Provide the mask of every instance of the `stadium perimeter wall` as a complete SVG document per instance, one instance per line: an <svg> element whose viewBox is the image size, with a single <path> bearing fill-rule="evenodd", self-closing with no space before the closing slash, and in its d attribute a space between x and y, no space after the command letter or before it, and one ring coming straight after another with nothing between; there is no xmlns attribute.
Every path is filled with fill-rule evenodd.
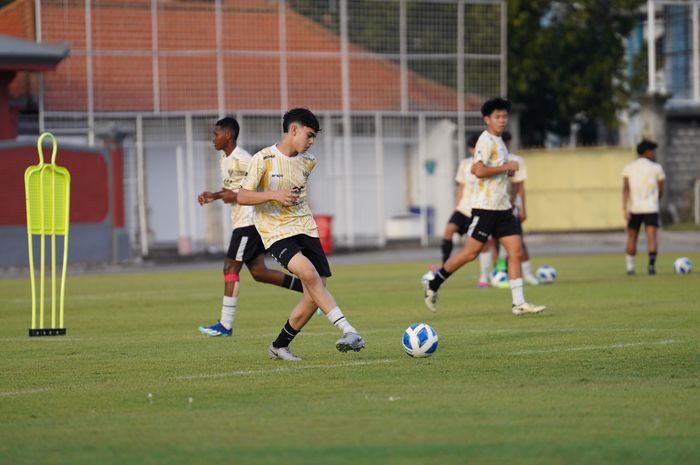
<svg viewBox="0 0 700 465"><path fill-rule="evenodd" d="M633 148L578 148L576 149L547 149L517 150L516 153L524 157L529 175L525 182L526 190L527 220L523 223L524 230L530 232L563 231L586 231L621 229L625 226L622 208L622 170L625 164L637 158Z"/></svg>

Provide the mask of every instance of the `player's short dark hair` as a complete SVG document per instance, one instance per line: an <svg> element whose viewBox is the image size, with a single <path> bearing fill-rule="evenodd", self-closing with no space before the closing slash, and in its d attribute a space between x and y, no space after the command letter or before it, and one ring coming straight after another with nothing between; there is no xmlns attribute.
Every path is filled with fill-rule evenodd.
<svg viewBox="0 0 700 465"><path fill-rule="evenodd" d="M644 139L637 145L636 150L638 155L643 155L646 151L651 150L655 150L658 146L658 144L652 141L645 139Z"/></svg>
<svg viewBox="0 0 700 465"><path fill-rule="evenodd" d="M283 132L287 133L289 128L292 123L298 123L304 126L312 129L318 133L320 130L319 122L315 115L309 110L305 108L295 108L285 113L283 117Z"/></svg>
<svg viewBox="0 0 700 465"><path fill-rule="evenodd" d="M490 116L494 111L499 110L504 110L510 113L511 103L506 99L497 97L487 101L482 105L481 110L482 116Z"/></svg>
<svg viewBox="0 0 700 465"><path fill-rule="evenodd" d="M236 119L232 117L225 117L216 122L216 124L219 128L227 130L231 132L232 137L234 141L238 141L237 140L240 130L240 126Z"/></svg>
<svg viewBox="0 0 700 465"><path fill-rule="evenodd" d="M504 143L507 143L511 141L512 139L512 134L508 131L504 131L501 136L502 139Z"/></svg>
<svg viewBox="0 0 700 465"><path fill-rule="evenodd" d="M479 134L473 134L468 138L467 143L468 147L473 148L475 148L479 138Z"/></svg>

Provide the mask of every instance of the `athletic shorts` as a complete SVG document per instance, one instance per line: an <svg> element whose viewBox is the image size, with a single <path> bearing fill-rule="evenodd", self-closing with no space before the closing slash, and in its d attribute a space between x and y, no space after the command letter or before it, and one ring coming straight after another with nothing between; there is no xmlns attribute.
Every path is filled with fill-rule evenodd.
<svg viewBox="0 0 700 465"><path fill-rule="evenodd" d="M244 263L248 263L260 255L265 254L265 249L261 238L257 230L254 225L234 229L232 233L228 250L226 255L229 259Z"/></svg>
<svg viewBox="0 0 700 465"><path fill-rule="evenodd" d="M460 236L466 233L472 220L471 217L466 216L458 210L455 210L450 218L448 222L457 225L457 231Z"/></svg>
<svg viewBox="0 0 700 465"><path fill-rule="evenodd" d="M321 277L331 277L331 272L330 267L320 241L319 238L313 237L304 234L300 234L281 239L273 243L266 251L281 265L288 270L288 265L293 256L300 252L312 263Z"/></svg>
<svg viewBox="0 0 700 465"><path fill-rule="evenodd" d="M492 236L496 239L503 237L514 235L522 235L522 230L520 224L513 214L512 210L508 210L496 211L492 210L472 209L472 221L467 234L471 237L483 243L487 241L488 237Z"/></svg>
<svg viewBox="0 0 700 465"><path fill-rule="evenodd" d="M640 214L631 214L630 218L627 225L627 228L639 231L641 224L643 223L647 226L659 227L659 217L658 213L644 213Z"/></svg>

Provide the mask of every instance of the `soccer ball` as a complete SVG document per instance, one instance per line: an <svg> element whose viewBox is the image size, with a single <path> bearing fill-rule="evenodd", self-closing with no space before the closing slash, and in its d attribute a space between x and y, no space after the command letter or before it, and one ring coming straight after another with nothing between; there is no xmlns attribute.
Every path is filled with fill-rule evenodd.
<svg viewBox="0 0 700 465"><path fill-rule="evenodd" d="M556 280L557 274L556 270L550 265L545 265L540 267L539 267L536 274L538 279L540 283L549 284L553 283Z"/></svg>
<svg viewBox="0 0 700 465"><path fill-rule="evenodd" d="M416 358L429 357L435 352L438 346L438 336L435 330L427 324L423 323L415 323L408 327L403 334L402 342L405 352L410 356Z"/></svg>
<svg viewBox="0 0 700 465"><path fill-rule="evenodd" d="M678 257L674 262L674 269L677 274L687 274L691 272L692 268L692 263L690 259L686 257Z"/></svg>
<svg viewBox="0 0 700 465"><path fill-rule="evenodd" d="M493 270L489 275L489 279L491 286L496 287L502 287L510 281L506 272L497 270Z"/></svg>

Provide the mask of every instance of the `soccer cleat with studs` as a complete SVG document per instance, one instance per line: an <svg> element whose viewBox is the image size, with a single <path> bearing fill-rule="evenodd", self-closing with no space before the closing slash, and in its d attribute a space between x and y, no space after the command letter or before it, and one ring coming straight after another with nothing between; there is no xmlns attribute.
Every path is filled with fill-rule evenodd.
<svg viewBox="0 0 700 465"><path fill-rule="evenodd" d="M268 353L269 357L274 360L295 361L300 361L303 359L298 356L291 351L288 346L286 347L277 348L272 345L269 346Z"/></svg>
<svg viewBox="0 0 700 465"><path fill-rule="evenodd" d="M351 350L358 352L365 347L365 343L363 339L359 334L352 332L348 332L343 335L343 337L336 341L336 349L342 352L347 352Z"/></svg>
<svg viewBox="0 0 700 465"><path fill-rule="evenodd" d="M526 314L537 314L543 312L547 307L543 305L537 305L526 302L522 304L518 305L512 305L512 314L518 316Z"/></svg>
<svg viewBox="0 0 700 465"><path fill-rule="evenodd" d="M218 323L207 327L201 325L198 329L200 333L206 336L213 337L230 337L232 334L232 329L226 329L220 322L216 322Z"/></svg>
<svg viewBox="0 0 700 465"><path fill-rule="evenodd" d="M437 292L432 290L430 287L430 281L424 283L424 301L426 306L431 312L435 313L437 310Z"/></svg>

